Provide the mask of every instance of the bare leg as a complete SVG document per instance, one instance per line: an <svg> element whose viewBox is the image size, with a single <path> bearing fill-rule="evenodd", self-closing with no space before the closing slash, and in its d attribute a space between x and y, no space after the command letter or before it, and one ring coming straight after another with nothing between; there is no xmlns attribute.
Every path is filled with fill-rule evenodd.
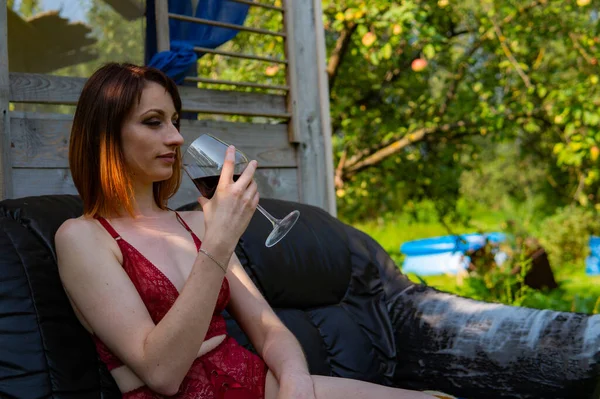
<svg viewBox="0 0 600 399"><path fill-rule="evenodd" d="M433 396L421 392L392 388L357 380L312 375L315 391L316 399L371 399L375 398L380 399L433 399ZM269 371L267 375L265 391L265 399L277 399L279 388L278 383L273 374Z"/></svg>

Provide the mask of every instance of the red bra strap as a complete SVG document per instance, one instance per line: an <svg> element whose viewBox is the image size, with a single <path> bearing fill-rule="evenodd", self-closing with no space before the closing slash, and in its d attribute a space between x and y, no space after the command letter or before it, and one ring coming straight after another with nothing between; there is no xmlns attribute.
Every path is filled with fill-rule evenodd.
<svg viewBox="0 0 600 399"><path fill-rule="evenodd" d="M96 215L96 218L102 225L111 235L115 240L123 239L116 231L105 218ZM179 213L175 211L176 216L178 220L186 229L191 234L198 251L201 246L201 241L191 229L179 214Z"/></svg>
<svg viewBox="0 0 600 399"><path fill-rule="evenodd" d="M96 218L102 225L111 235L115 240L121 239L120 235L115 230L106 219L100 216L96 216Z"/></svg>
<svg viewBox="0 0 600 399"><path fill-rule="evenodd" d="M192 232L192 230L190 228L177 211L174 211L179 222L185 227L188 232Z"/></svg>
<svg viewBox="0 0 600 399"><path fill-rule="evenodd" d="M199 250L201 246L201 241L191 229L179 214L177 211L174 211L178 220L186 229L191 234L197 249L199 252Z"/></svg>

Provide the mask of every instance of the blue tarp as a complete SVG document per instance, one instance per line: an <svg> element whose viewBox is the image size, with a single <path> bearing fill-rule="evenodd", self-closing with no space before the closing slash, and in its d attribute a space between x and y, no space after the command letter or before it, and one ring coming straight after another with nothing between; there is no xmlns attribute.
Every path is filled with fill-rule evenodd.
<svg viewBox="0 0 600 399"><path fill-rule="evenodd" d="M491 243L498 244L506 240L506 236L502 233L493 232L495 233L481 234L474 233L470 234L441 236L406 242L400 247L400 251L406 256L402 267L403 273L414 273L420 275L455 274L467 268L470 262L470 258L466 254L467 251L474 251L481 248L485 245L486 241ZM506 254L499 251L495 254L496 262L500 265L506 258Z"/></svg>
<svg viewBox="0 0 600 399"><path fill-rule="evenodd" d="M177 83L181 84L186 76L196 76L196 61L204 54L198 54L193 50L194 46L214 49L237 36L238 30L213 26L174 19L169 20L169 29L171 50L157 53L155 13L155 0L147 0L146 7L146 64L162 70ZM248 5L225 0L199 0L195 13L192 9L191 0L169 0L168 5L169 12L172 13L238 25L243 25L248 12Z"/></svg>
<svg viewBox="0 0 600 399"><path fill-rule="evenodd" d="M589 244L590 254L586 259L586 274L591 275L600 275L600 237L596 236L591 236L589 240Z"/></svg>

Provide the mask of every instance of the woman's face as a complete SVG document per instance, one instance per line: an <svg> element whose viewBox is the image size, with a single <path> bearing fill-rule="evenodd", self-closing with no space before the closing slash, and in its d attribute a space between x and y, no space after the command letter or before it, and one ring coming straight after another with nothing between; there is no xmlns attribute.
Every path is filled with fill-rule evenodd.
<svg viewBox="0 0 600 399"><path fill-rule="evenodd" d="M122 127L122 144L126 165L134 181L146 184L166 180L171 177L176 160L175 151L183 142L183 138L176 127L177 115L171 96L165 88L156 82L147 82L141 96L140 102L134 106L132 110L125 120Z"/></svg>

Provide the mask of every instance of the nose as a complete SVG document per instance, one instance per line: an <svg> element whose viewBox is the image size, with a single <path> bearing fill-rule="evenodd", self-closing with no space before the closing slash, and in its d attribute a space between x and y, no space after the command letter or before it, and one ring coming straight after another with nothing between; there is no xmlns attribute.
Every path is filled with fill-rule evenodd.
<svg viewBox="0 0 600 399"><path fill-rule="evenodd" d="M182 145L184 141L183 137L179 131L173 123L171 123L169 127L169 131L167 137L167 145L170 146L176 146L178 147Z"/></svg>

